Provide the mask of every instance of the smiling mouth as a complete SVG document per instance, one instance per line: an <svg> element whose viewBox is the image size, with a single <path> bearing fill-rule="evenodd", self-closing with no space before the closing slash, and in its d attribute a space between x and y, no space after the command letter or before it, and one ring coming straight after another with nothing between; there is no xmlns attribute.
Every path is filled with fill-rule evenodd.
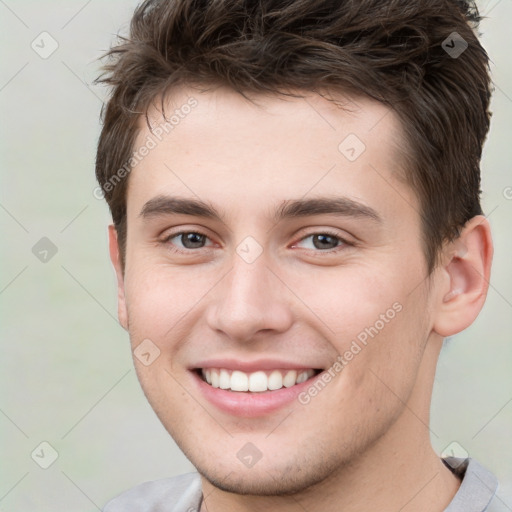
<svg viewBox="0 0 512 512"><path fill-rule="evenodd" d="M214 388L237 392L260 392L275 391L283 388L288 388L304 382L314 377L323 371L322 369L278 369L267 371L257 371L249 373L237 370L218 368L199 368L195 370L202 380Z"/></svg>

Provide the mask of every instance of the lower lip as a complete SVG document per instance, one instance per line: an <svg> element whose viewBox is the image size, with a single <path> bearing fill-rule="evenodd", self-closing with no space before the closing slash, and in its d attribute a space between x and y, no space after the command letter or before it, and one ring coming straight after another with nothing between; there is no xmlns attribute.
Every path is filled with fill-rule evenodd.
<svg viewBox="0 0 512 512"><path fill-rule="evenodd" d="M297 397L301 393L311 386L317 378L321 376L321 373L304 382L288 388L284 387L278 390L262 392L236 392L213 387L204 381L195 371L191 371L200 391L207 400L221 410L229 414L242 417L251 418L262 416L272 413L287 405L291 404Z"/></svg>

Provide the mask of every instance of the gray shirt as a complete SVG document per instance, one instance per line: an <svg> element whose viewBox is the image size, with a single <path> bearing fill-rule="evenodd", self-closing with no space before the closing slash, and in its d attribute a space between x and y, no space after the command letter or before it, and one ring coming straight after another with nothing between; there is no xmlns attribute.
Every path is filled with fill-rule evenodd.
<svg viewBox="0 0 512 512"><path fill-rule="evenodd" d="M199 473L193 472L175 477L144 483L134 487L110 501L104 508L102 512L199 512L202 499L201 481ZM460 459L451 457L442 460L447 467L461 478L462 482L457 493L444 512L494 512L499 510L494 498L498 484L495 476L473 459Z"/></svg>

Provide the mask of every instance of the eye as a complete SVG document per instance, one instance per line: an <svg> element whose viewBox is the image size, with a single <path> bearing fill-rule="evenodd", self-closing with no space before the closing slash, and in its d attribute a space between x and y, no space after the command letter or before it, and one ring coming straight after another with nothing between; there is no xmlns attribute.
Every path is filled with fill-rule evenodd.
<svg viewBox="0 0 512 512"><path fill-rule="evenodd" d="M171 249L177 252L186 252L195 249L200 249L205 247L205 242L209 239L206 235L202 233L194 231L181 231L169 235L164 238L162 242L171 246Z"/></svg>
<svg viewBox="0 0 512 512"><path fill-rule="evenodd" d="M340 237L338 234L327 231L315 233L306 236L299 240L293 247L300 247L311 250L318 252L329 253L336 252L346 246L352 246L353 244ZM211 247L214 243L206 244L210 237L200 232L194 231L180 231L167 235L161 242L165 244L174 252L183 253L191 252L196 249L201 249Z"/></svg>
<svg viewBox="0 0 512 512"><path fill-rule="evenodd" d="M338 248L336 247L353 245L348 242L336 234L326 231L328 232L321 232L308 235L304 237L296 244L293 246L299 246L299 244L304 243L304 248L314 250L319 250L323 252L333 252L332 250Z"/></svg>

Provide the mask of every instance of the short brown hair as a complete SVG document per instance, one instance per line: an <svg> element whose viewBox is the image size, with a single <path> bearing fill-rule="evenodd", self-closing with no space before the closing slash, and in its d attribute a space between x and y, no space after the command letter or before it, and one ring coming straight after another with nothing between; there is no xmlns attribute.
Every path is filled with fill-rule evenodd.
<svg viewBox="0 0 512 512"><path fill-rule="evenodd" d="M423 245L429 272L435 267L439 249L445 241L455 239L466 222L482 212L480 204L480 161L483 143L489 128L490 75L487 55L475 33L481 18L473 2L447 0L146 0L134 11L129 34L107 52L109 60L99 81L112 87L111 97L102 112L103 126L97 149L96 175L110 208L119 239L123 265L126 245L126 201L127 179L119 179L112 187L112 177L129 162L138 130L138 121L154 100L178 85L226 85L241 93L283 93L288 90L312 91L326 89L370 97L389 106L402 122L409 154L406 179L419 198L421 208ZM457 42L460 55L450 52Z"/></svg>

